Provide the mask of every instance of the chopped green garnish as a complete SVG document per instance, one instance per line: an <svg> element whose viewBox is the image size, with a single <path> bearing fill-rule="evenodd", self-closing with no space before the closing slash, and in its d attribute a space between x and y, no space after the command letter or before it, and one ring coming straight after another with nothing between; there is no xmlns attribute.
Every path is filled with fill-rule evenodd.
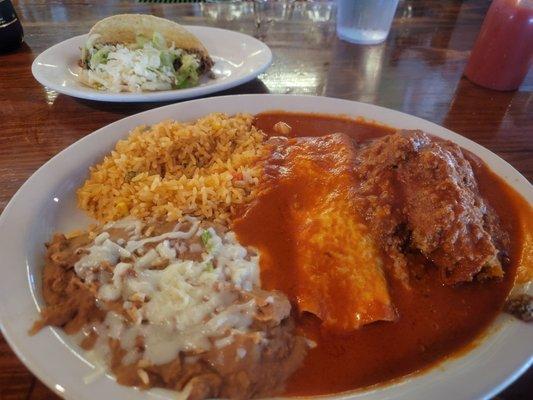
<svg viewBox="0 0 533 400"><path fill-rule="evenodd" d="M204 230L201 235L201 240L205 247L208 247L210 241L212 237L212 235L210 231L206 230Z"/></svg>
<svg viewBox="0 0 533 400"><path fill-rule="evenodd" d="M215 271L214 270L214 266L212 262L210 261L206 263L205 264L205 270L209 272Z"/></svg>

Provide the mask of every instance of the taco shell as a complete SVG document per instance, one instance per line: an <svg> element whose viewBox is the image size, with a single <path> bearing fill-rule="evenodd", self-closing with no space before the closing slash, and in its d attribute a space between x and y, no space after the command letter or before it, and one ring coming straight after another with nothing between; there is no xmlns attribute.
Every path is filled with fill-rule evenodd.
<svg viewBox="0 0 533 400"><path fill-rule="evenodd" d="M94 43L109 44L126 44L135 43L137 35L142 35L150 39L156 31L161 34L169 44L173 42L176 47L198 55L208 63L212 62L206 49L199 39L179 24L173 21L151 15L141 14L121 14L108 17L96 23L90 30L89 35L98 34L99 36Z"/></svg>

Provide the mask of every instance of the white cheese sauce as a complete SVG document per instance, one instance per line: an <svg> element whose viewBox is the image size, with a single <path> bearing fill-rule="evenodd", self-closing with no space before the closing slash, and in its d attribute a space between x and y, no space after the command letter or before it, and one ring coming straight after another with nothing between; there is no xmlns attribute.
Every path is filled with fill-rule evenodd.
<svg viewBox="0 0 533 400"><path fill-rule="evenodd" d="M232 344L234 335L247 332L257 308L254 299L243 301L241 294L259 286L259 273L258 256L238 243L234 233L228 232L219 235L213 228L203 229L198 220L189 218L186 230L181 230L184 224L177 224L173 231L155 236L142 238L141 233L144 226L140 221L129 219L107 224L91 245L79 250L84 254L75 265L75 273L86 282L96 282L99 286L97 297L98 304L105 309L107 302L119 302L128 317L113 311L108 311L104 321L85 328L86 333L94 330L99 334L93 350L105 359L110 359L109 338L118 339L126 354L121 362L128 364L142 360L154 365L165 364L175 359L181 351L199 353L224 344ZM118 229L126 233L129 239L115 239L109 232ZM180 258L185 251L198 255L195 260ZM137 346L140 339L143 346Z"/></svg>

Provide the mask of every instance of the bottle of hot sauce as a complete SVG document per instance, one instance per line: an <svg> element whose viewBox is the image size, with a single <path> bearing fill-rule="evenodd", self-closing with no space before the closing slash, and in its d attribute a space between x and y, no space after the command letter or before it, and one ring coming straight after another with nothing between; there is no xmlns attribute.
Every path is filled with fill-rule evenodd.
<svg viewBox="0 0 533 400"><path fill-rule="evenodd" d="M487 13L464 73L467 78L478 85L497 90L515 90L519 87L529 70L533 57L533 0L494 0Z"/></svg>

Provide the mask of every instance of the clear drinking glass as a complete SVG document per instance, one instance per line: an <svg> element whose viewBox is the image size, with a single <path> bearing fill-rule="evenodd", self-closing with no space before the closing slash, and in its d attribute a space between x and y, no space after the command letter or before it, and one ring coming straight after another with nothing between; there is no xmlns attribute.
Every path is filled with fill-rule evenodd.
<svg viewBox="0 0 533 400"><path fill-rule="evenodd" d="M398 4L398 0L337 0L337 34L340 39L350 42L364 44L375 44L384 41L389 32L394 15Z"/></svg>

